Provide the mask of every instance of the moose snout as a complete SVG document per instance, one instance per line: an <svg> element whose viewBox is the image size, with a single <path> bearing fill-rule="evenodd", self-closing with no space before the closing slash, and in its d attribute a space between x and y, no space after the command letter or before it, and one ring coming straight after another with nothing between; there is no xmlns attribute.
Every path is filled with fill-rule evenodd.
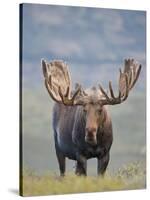
<svg viewBox="0 0 150 200"><path fill-rule="evenodd" d="M86 127L86 131L85 140L86 142L92 145L96 145L97 144L96 133L97 129L93 127L88 127L87 129Z"/></svg>

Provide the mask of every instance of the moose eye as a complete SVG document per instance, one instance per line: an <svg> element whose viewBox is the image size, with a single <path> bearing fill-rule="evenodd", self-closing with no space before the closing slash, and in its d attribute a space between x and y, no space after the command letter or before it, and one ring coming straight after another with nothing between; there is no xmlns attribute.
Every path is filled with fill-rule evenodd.
<svg viewBox="0 0 150 200"><path fill-rule="evenodd" d="M87 112L88 111L84 108L83 110L85 114Z"/></svg>
<svg viewBox="0 0 150 200"><path fill-rule="evenodd" d="M102 109L98 109L100 110L97 110L98 114L101 114L102 113Z"/></svg>
<svg viewBox="0 0 150 200"><path fill-rule="evenodd" d="M83 108L83 112L86 113L87 113L87 106L84 106Z"/></svg>

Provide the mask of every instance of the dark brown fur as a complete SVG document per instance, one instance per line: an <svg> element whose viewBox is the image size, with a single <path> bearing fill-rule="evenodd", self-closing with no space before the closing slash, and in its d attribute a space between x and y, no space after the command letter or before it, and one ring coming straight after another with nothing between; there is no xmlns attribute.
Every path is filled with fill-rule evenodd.
<svg viewBox="0 0 150 200"><path fill-rule="evenodd" d="M104 174L108 164L109 160L109 153L113 138L112 133L112 125L110 117L109 117L107 109L103 105L100 116L102 116L102 120L99 119L96 129L96 139L97 143L93 145L86 141L85 138L86 134L91 133L87 131L88 127L95 127L95 123L91 116L91 124L89 119L90 115L83 110L86 109L82 106L66 106L60 103L56 103L54 107L53 116L53 124L54 134L56 153L58 160L61 175L65 175L65 158L68 157L69 159L76 160L76 168L75 173L81 175L87 175L86 164L87 159L93 158L97 158L98 164L97 170L98 174ZM91 105L91 110L92 108L96 105ZM87 120L89 120L88 126L87 124ZM89 111L90 113L90 108Z"/></svg>

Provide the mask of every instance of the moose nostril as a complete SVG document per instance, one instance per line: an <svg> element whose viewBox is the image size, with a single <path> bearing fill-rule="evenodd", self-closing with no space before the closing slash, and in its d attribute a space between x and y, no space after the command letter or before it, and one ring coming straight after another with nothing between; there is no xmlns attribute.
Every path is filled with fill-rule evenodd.
<svg viewBox="0 0 150 200"><path fill-rule="evenodd" d="M93 135L91 134L92 135L88 135L87 138L89 140L93 140Z"/></svg>
<svg viewBox="0 0 150 200"><path fill-rule="evenodd" d="M92 145L96 145L97 143L97 141L95 137L91 135L90 136L88 135L86 136L85 137L85 141L90 144Z"/></svg>

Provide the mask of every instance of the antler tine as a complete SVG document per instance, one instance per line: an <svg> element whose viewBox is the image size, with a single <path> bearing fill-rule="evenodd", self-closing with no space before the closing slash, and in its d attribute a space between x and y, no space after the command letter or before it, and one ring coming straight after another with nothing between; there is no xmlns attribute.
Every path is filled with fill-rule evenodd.
<svg viewBox="0 0 150 200"><path fill-rule="evenodd" d="M42 66L43 74L46 79L47 77L47 72L46 61L45 63L44 59L41 60Z"/></svg>
<svg viewBox="0 0 150 200"><path fill-rule="evenodd" d="M130 87L130 90L133 88L138 78L141 71L141 67L142 67L140 64L135 74L134 79Z"/></svg>
<svg viewBox="0 0 150 200"><path fill-rule="evenodd" d="M77 88L72 97L73 101L77 95L81 92L81 87Z"/></svg>
<svg viewBox="0 0 150 200"><path fill-rule="evenodd" d="M63 104L72 106L75 105L80 105L82 104L77 101L75 103L75 99L81 91L81 88L80 87L76 89L76 90L71 98L69 98L69 87L68 87L65 95L63 95L62 91L60 86L59 85L59 90L58 91L63 103Z"/></svg>
<svg viewBox="0 0 150 200"><path fill-rule="evenodd" d="M66 94L63 96L68 97L69 95L70 87L68 86L66 90Z"/></svg>
<svg viewBox="0 0 150 200"><path fill-rule="evenodd" d="M49 84L51 89L52 89L52 78L50 74L48 81Z"/></svg>
<svg viewBox="0 0 150 200"><path fill-rule="evenodd" d="M125 63L124 72L122 72L120 68L119 72L120 70L119 83L119 92L118 97L115 97L111 82L109 82L109 89L110 97L107 95L103 88L99 85L100 90L104 96L105 98L105 100L101 100L102 104L107 104L112 105L119 104L126 100L128 98L129 92L132 89L136 82L139 76L141 70L141 66L134 62L134 59L125 59Z"/></svg>
<svg viewBox="0 0 150 200"><path fill-rule="evenodd" d="M128 78L126 73L125 76L125 92L123 97L121 101L123 102L124 101L127 99L129 91L128 84ZM120 90L120 92L121 92L121 91ZM121 97L120 98L121 100Z"/></svg>
<svg viewBox="0 0 150 200"><path fill-rule="evenodd" d="M105 91L99 83L99 88L102 93L108 102L110 101L110 99Z"/></svg>
<svg viewBox="0 0 150 200"><path fill-rule="evenodd" d="M112 84L110 80L109 82L109 90L112 98L115 98L114 93L112 88Z"/></svg>
<svg viewBox="0 0 150 200"><path fill-rule="evenodd" d="M125 60L125 66L124 71L128 76L129 90L131 90L135 84L139 76L141 69L141 65L139 65L133 60L135 59L127 59L129 60Z"/></svg>

